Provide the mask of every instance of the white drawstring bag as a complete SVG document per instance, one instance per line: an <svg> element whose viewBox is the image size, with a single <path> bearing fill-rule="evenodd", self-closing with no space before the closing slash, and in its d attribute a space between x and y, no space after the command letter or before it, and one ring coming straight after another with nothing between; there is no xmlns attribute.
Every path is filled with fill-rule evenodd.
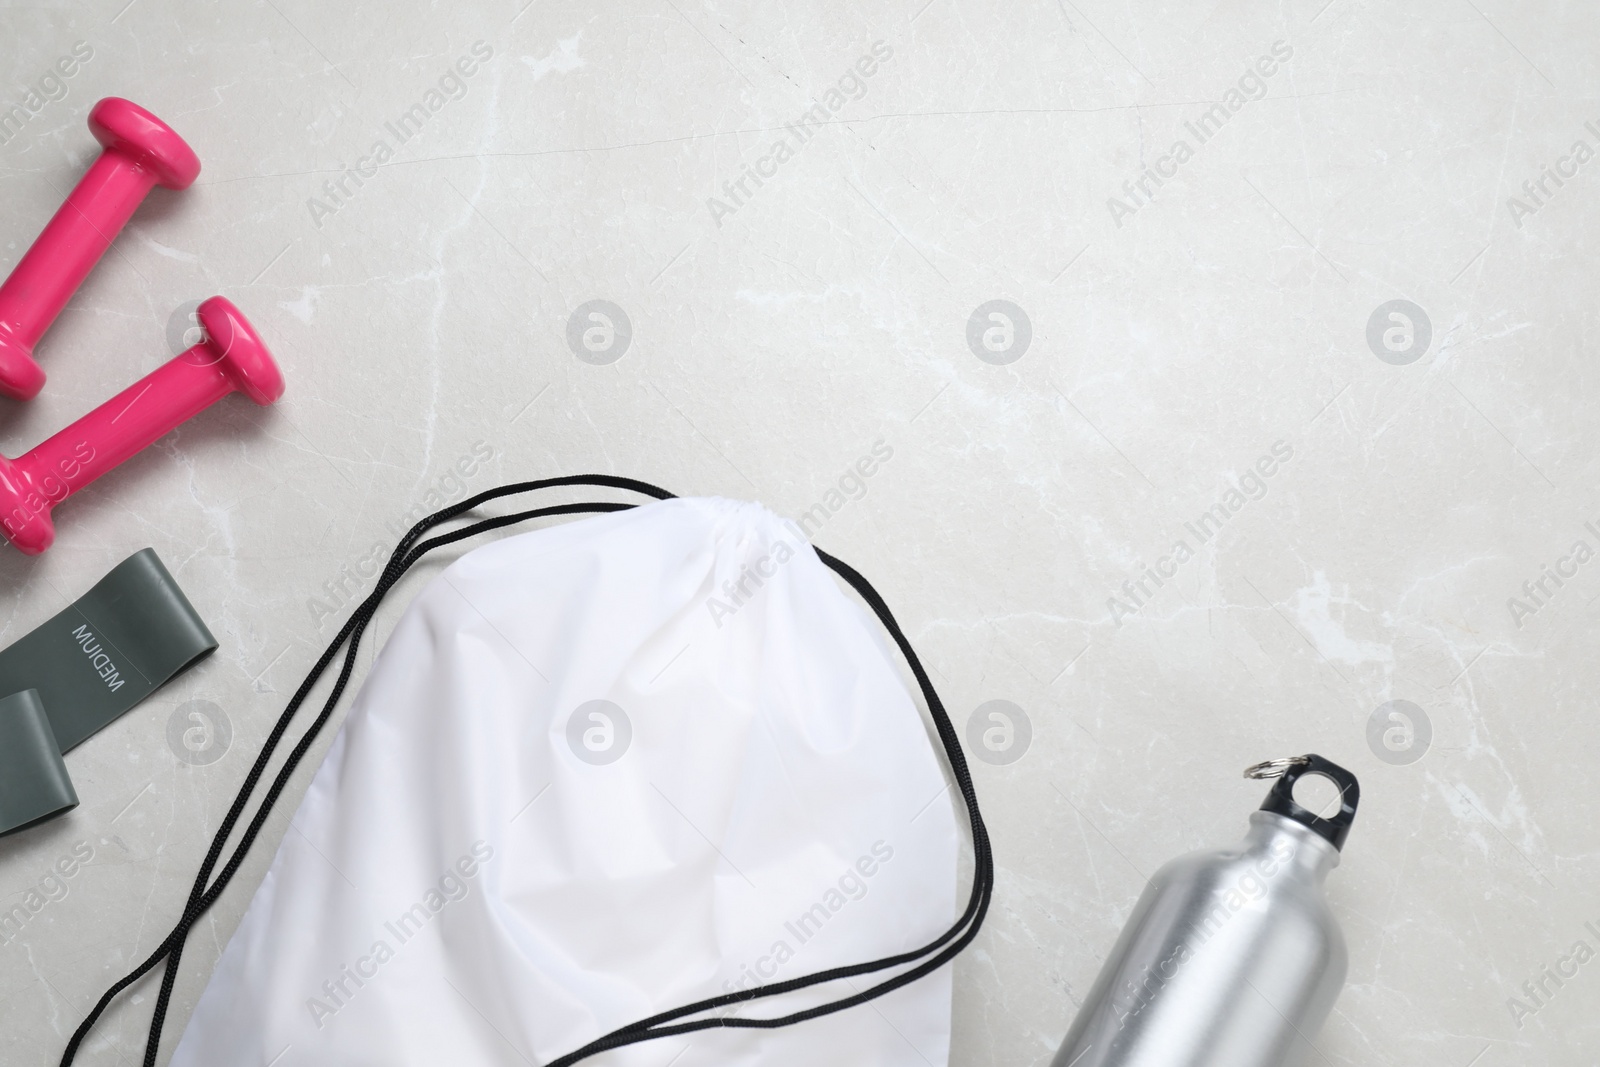
<svg viewBox="0 0 1600 1067"><path fill-rule="evenodd" d="M955 931L958 836L948 785L929 732L876 621L851 599L796 529L760 506L719 499L671 499L501 540L461 557L415 597L376 660L172 1056L172 1067L544 1065L609 1033L678 1006L919 949ZM947 965L869 1002L776 1030L712 1026L609 1049L583 1061L596 1067L861 1064L918 1067L948 1062L951 976ZM852 996L905 966L700 1012L699 1020L779 1017Z"/></svg>

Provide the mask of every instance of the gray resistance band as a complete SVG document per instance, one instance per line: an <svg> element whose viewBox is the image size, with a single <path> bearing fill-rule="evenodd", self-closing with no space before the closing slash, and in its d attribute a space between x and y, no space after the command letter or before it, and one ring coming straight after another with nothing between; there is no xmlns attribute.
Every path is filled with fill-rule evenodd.
<svg viewBox="0 0 1600 1067"><path fill-rule="evenodd" d="M153 550L147 547L120 563L80 599L0 653L0 836L69 811L79 803L61 756L137 704L168 680L216 648L217 642Z"/></svg>

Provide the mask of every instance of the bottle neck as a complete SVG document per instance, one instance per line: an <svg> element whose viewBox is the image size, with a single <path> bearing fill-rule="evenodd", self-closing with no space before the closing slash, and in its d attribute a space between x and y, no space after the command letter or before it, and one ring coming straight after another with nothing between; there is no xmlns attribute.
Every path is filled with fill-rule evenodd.
<svg viewBox="0 0 1600 1067"><path fill-rule="evenodd" d="M1271 812L1257 811L1250 815L1250 826L1243 843L1247 853L1260 856L1261 862L1272 864L1276 869L1316 884L1321 884L1340 860L1340 851L1318 833L1289 818Z"/></svg>

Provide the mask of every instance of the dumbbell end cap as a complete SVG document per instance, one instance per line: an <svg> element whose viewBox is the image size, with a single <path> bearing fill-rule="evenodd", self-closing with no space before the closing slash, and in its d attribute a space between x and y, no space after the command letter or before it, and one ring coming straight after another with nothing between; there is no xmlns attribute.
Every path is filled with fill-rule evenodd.
<svg viewBox="0 0 1600 1067"><path fill-rule="evenodd" d="M221 296L214 296L200 304L196 313L207 339L195 348L209 348L209 357L220 363L237 388L258 404L268 405L280 398L285 388L284 378L269 351L245 316L232 302Z"/></svg>
<svg viewBox="0 0 1600 1067"><path fill-rule="evenodd" d="M41 554L53 543L55 532L48 504L42 510L29 505L29 498L33 495L12 460L0 455L0 528L17 549L29 556Z"/></svg>
<svg viewBox="0 0 1600 1067"><path fill-rule="evenodd" d="M108 97L99 101L90 112L88 124L95 138L106 147L127 153L155 175L160 184L171 189L186 189L199 174L201 166L197 156L179 134L149 111L123 98Z"/></svg>
<svg viewBox="0 0 1600 1067"><path fill-rule="evenodd" d="M30 400L39 393L46 379L45 374L33 358L31 347L10 333L4 323L0 323L0 394L18 400Z"/></svg>

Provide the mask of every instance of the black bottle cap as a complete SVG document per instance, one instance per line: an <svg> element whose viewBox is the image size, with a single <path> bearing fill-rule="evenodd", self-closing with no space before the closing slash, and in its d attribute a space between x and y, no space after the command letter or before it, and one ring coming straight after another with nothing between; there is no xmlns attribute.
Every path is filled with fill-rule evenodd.
<svg viewBox="0 0 1600 1067"><path fill-rule="evenodd" d="M1351 772L1316 754L1308 754L1291 760L1280 761L1288 765L1276 779L1260 810L1274 813L1304 825L1326 839L1337 849L1342 849L1357 809L1360 793L1358 781ZM1340 808L1331 818L1323 818L1298 804L1293 797L1294 784L1305 774L1320 775L1332 781L1340 789Z"/></svg>

